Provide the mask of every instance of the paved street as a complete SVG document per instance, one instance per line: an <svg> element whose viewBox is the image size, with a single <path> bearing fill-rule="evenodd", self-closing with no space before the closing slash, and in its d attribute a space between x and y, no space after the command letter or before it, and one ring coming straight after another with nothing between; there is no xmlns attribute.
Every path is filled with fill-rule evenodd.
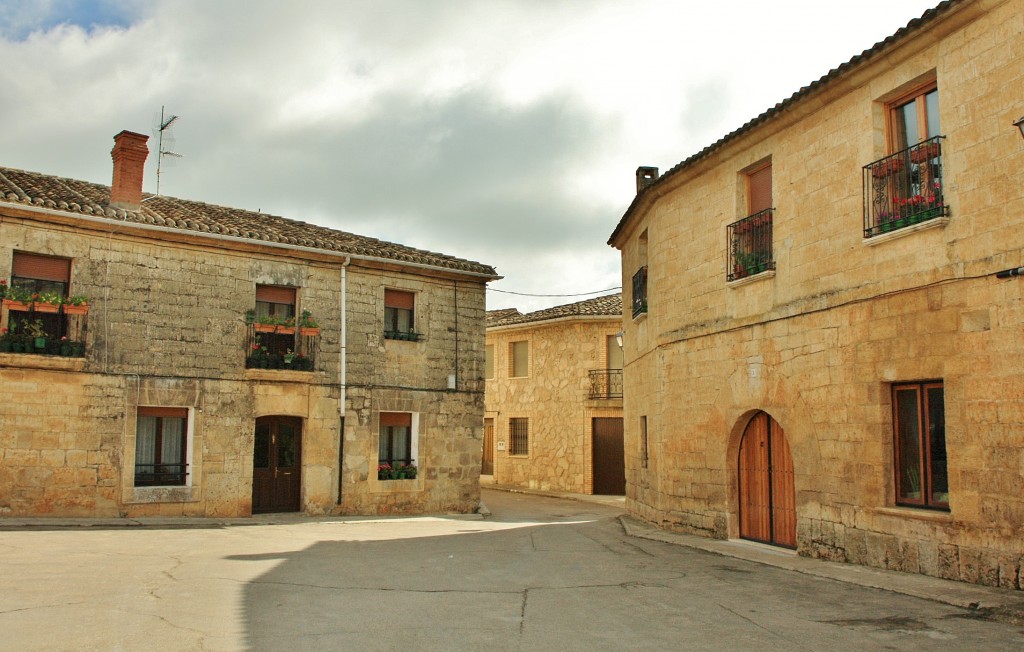
<svg viewBox="0 0 1024 652"><path fill-rule="evenodd" d="M223 525L211 520L190 528L174 525L25 528L0 530L0 650L606 650L1018 650L1024 648L1024 626L982 619L979 612L625 534L616 506L488 490L483 493L491 518L323 519L273 517L257 525Z"/></svg>

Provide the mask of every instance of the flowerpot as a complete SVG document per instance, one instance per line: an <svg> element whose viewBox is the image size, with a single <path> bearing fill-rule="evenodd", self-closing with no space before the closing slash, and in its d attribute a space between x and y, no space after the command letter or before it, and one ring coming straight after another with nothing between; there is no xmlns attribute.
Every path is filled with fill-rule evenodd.
<svg viewBox="0 0 1024 652"><path fill-rule="evenodd" d="M872 176L877 179L884 178L897 173L902 170L904 165L902 158L891 158L893 159L888 159L872 168Z"/></svg>
<svg viewBox="0 0 1024 652"><path fill-rule="evenodd" d="M295 326L289 326L269 324L254 324L254 331L261 333L294 334L295 330Z"/></svg>
<svg viewBox="0 0 1024 652"><path fill-rule="evenodd" d="M55 304L40 302L35 302L33 305L35 312L42 313L57 313L61 307L57 304Z"/></svg>
<svg viewBox="0 0 1024 652"><path fill-rule="evenodd" d="M72 353L73 349L72 345L67 342L62 342L60 348L60 356L65 357L70 357Z"/></svg>
<svg viewBox="0 0 1024 652"><path fill-rule="evenodd" d="M320 327L302 327L300 330L300 334L303 336L319 336L321 331Z"/></svg>
<svg viewBox="0 0 1024 652"><path fill-rule="evenodd" d="M11 351L14 353L20 353L24 352L24 344L20 342L16 342L11 344Z"/></svg>
<svg viewBox="0 0 1024 652"><path fill-rule="evenodd" d="M34 347L37 349L45 349L46 345L46 337L35 337L34 340Z"/></svg>
<svg viewBox="0 0 1024 652"><path fill-rule="evenodd" d="M18 310L25 311L29 310L29 304L22 302L9 299L3 299L3 306L8 308L12 310Z"/></svg>
<svg viewBox="0 0 1024 652"><path fill-rule="evenodd" d="M910 151L910 160L916 164L921 164L938 157L941 151L940 145L937 141Z"/></svg>
<svg viewBox="0 0 1024 652"><path fill-rule="evenodd" d="M89 304L73 305L65 304L63 307L65 314L70 315L86 315L89 311Z"/></svg>
<svg viewBox="0 0 1024 652"><path fill-rule="evenodd" d="M0 352L11 352L12 348L12 343L9 341L0 341Z"/></svg>

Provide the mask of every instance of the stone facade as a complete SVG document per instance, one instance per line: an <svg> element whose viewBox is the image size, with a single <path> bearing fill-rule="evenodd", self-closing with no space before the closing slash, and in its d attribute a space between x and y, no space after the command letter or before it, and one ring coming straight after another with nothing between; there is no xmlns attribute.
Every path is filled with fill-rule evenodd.
<svg viewBox="0 0 1024 652"><path fill-rule="evenodd" d="M455 259L437 265L389 259L388 244L370 242L382 255L349 255L344 251L292 246L256 237L221 238L183 228L155 227L121 219L73 214L41 199L0 193L0 279L12 279L12 258L19 251L71 259L70 294L89 296L84 358L0 352L0 516L246 516L253 510L255 420L270 415L301 418L300 511L310 514L357 514L473 512L478 506L484 382L484 289L494 270ZM315 355L313 370L245 368L249 339L246 312L253 309L256 285L296 287L297 309L310 311L321 327L309 353ZM140 407L187 408L187 482L182 486L136 486L137 415ZM378 481L379 413L412 413L416 479ZM414 293L417 342L384 338L384 288ZM297 233L313 226L287 223ZM355 236L338 233L339 242L351 241Z"/></svg>
<svg viewBox="0 0 1024 652"><path fill-rule="evenodd" d="M492 353L493 373L486 381L485 416L493 426L493 481L498 484L534 489L591 494L595 486L594 469L593 418L622 418L621 371L614 370L613 388L608 386L608 340L621 330L621 301L615 301L614 312L606 310L604 315L586 314L564 315L547 311L522 315L504 313L512 319L488 319L486 343ZM528 419L528 451L523 454L513 454L509 430L511 417ZM528 355L528 369L525 376L514 377L510 348L513 342L525 342ZM598 375L592 388L591 371Z"/></svg>
<svg viewBox="0 0 1024 652"><path fill-rule="evenodd" d="M1024 289L1020 278L998 278L996 272L1024 265L1024 142L1012 123L1022 112L1020 89L1024 86L1024 2L974 0L946 4L641 189L609 242L621 250L627 306L633 275L646 266L646 304L625 326L625 404L628 510L664 527L720 538L741 536L738 450L747 425L760 410L784 427L794 469L798 554L1017 589L1024 584ZM885 233L863 218L873 184L863 167L888 155L886 104L930 80L938 88L945 216ZM939 380L944 390L945 448L948 459L948 509L912 507L897 499L893 396L894 384ZM772 165L772 269L729 281L730 242L739 219L749 214L745 178L765 161Z"/></svg>

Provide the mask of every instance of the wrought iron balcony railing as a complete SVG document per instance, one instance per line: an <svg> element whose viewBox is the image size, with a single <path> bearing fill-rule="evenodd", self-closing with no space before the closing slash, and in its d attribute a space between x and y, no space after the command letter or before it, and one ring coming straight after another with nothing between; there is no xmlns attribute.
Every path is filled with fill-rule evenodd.
<svg viewBox="0 0 1024 652"><path fill-rule="evenodd" d="M315 366L315 358L319 340L320 329L316 327L277 326L267 329L258 324L249 324L246 348L246 368L279 369L302 371L312 371Z"/></svg>
<svg viewBox="0 0 1024 652"><path fill-rule="evenodd" d="M947 215L949 211L943 197L942 136L937 136L864 166L863 171L864 227L864 237L868 238Z"/></svg>
<svg viewBox="0 0 1024 652"><path fill-rule="evenodd" d="M619 369L600 369L589 371L590 388L588 398L591 399L618 399L623 397L623 370Z"/></svg>
<svg viewBox="0 0 1024 652"><path fill-rule="evenodd" d="M135 464L135 486L180 486L185 484L188 465L181 462L181 464Z"/></svg>
<svg viewBox="0 0 1024 652"><path fill-rule="evenodd" d="M728 225L727 230L729 245L727 267L727 280L732 281L775 269L772 244L773 240L773 209L769 208L753 214Z"/></svg>
<svg viewBox="0 0 1024 652"><path fill-rule="evenodd" d="M643 313L646 313L648 309L647 302L647 266L643 266L633 275L632 282L632 315L634 318Z"/></svg>

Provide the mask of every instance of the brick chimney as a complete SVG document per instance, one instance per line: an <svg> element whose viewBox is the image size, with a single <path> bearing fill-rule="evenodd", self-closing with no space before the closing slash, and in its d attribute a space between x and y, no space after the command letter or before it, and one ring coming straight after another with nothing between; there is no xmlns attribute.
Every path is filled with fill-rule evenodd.
<svg viewBox="0 0 1024 652"><path fill-rule="evenodd" d="M111 152L113 163L113 176L110 202L112 207L130 210L139 210L141 203L144 166L148 153L147 142L148 136L128 131L123 131L114 136L115 144Z"/></svg>
<svg viewBox="0 0 1024 652"><path fill-rule="evenodd" d="M659 171L657 167L642 166L637 168L636 173L636 189L638 194L645 188L658 179Z"/></svg>

